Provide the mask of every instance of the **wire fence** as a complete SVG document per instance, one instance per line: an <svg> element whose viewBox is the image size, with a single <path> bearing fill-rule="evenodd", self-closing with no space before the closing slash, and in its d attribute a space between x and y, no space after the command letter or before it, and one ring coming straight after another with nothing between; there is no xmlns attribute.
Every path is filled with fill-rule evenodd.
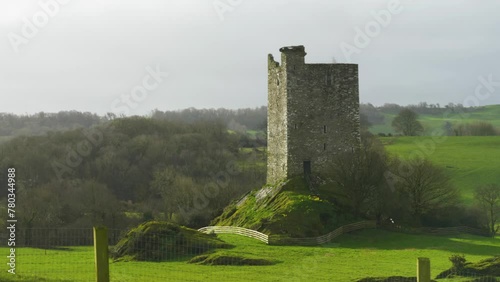
<svg viewBox="0 0 500 282"><path fill-rule="evenodd" d="M404 261L381 261L376 259L376 254L364 249L359 256L374 256L368 264L356 266L339 263L334 264L326 263L331 255L335 257L335 246L301 248L304 253L293 253L297 258L286 263L266 256L265 251L271 248L289 248L293 252L297 252L293 246L271 246L253 239L246 239L247 251L232 251L234 246L218 239L215 235L202 234L203 241L198 236L186 237L179 233L151 232L147 234L135 234L122 230L107 230L109 248L104 251L110 258L105 260L109 268L110 281L130 282L143 281L242 281L258 280L263 281L347 281L344 277L351 276L350 281L375 282L397 282L416 281L415 268L415 258L409 258ZM0 281L96 281L94 235L92 229L49 229L17 229L16 262L16 273L15 277L8 273L0 274ZM499 279L475 272L464 270L445 273L438 282L464 281L484 282L499 281ZM127 237L126 243L117 241L121 237ZM2 247L1 250L8 252L8 247ZM432 273L434 278L440 273ZM376 277L367 278L371 274Z"/></svg>
<svg viewBox="0 0 500 282"><path fill-rule="evenodd" d="M21 281L36 281L48 278L57 281L95 281L94 268L93 238L92 229L55 229L17 229L16 240L16 277L22 279Z"/></svg>

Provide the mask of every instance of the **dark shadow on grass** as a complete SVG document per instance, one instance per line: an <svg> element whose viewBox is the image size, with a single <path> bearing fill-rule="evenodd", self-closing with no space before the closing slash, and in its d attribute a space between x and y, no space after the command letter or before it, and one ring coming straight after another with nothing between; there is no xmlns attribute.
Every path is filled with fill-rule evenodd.
<svg viewBox="0 0 500 282"><path fill-rule="evenodd" d="M0 281L5 282L70 282L74 280L53 279L41 278L42 277L32 276L20 275L16 274L15 277L10 278L8 277L0 277Z"/></svg>
<svg viewBox="0 0 500 282"><path fill-rule="evenodd" d="M26 249L26 248L42 250L49 250L66 251L70 252L75 251L74 247L62 246L20 246L22 247L18 247L18 249ZM90 246L74 246L77 247L92 247Z"/></svg>
<svg viewBox="0 0 500 282"><path fill-rule="evenodd" d="M329 244L323 246L328 247L337 247L358 249L365 248L387 250L395 250L416 249L427 250L431 249L448 251L450 252L468 255L484 255L488 256L500 254L500 247L492 244L500 244L500 239L470 235L437 236L431 235L423 235L407 234L376 229L372 230L361 230L342 235ZM479 240L485 243L491 242L491 245L479 245L466 242L456 241L452 239L458 239L475 240Z"/></svg>

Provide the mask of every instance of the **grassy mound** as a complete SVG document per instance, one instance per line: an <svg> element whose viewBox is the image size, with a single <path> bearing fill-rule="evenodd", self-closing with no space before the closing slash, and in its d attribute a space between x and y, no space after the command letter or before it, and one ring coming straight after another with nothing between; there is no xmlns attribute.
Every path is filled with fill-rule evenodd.
<svg viewBox="0 0 500 282"><path fill-rule="evenodd" d="M111 257L116 260L158 261L183 259L189 256L198 255L217 248L229 248L233 246L219 239L214 235L205 234L201 233L196 230L165 222L150 221L142 224L128 232L117 244L113 249L111 253Z"/></svg>
<svg viewBox="0 0 500 282"><path fill-rule="evenodd" d="M500 256L496 256L494 257L485 259L475 263L467 262L463 256L463 260L459 263L454 263L454 266L449 269L442 272L436 277L438 279L459 276L484 276L480 279L489 279L485 276L497 277L500 277ZM459 257L458 255L454 257Z"/></svg>
<svg viewBox="0 0 500 282"><path fill-rule="evenodd" d="M242 255L229 254L221 252L216 252L216 253L201 255L195 257L190 260L189 263L195 263L207 265L250 265L254 266L263 265L272 265L277 262L260 258L241 256Z"/></svg>
<svg viewBox="0 0 500 282"><path fill-rule="evenodd" d="M343 214L332 203L328 201L326 197L313 195L307 186L306 182L300 177L296 177L274 186L265 186L259 190L253 191L240 200L226 207L222 214L211 222L212 225L232 226L238 226L260 231L266 234L280 235L299 238L304 237L313 237L323 235L333 230L338 227L356 221L348 215Z"/></svg>

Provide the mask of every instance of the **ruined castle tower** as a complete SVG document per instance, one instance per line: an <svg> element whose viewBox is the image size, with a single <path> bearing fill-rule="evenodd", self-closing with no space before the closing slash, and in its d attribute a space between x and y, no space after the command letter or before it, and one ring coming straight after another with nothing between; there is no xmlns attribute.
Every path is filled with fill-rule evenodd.
<svg viewBox="0 0 500 282"><path fill-rule="evenodd" d="M359 99L358 66L354 64L305 64L305 46L292 46L280 48L282 65L275 61L272 55L268 55L268 156L267 167L267 183L271 184L295 175L308 174L322 172L332 160L333 156L341 150L346 150L359 145Z"/></svg>

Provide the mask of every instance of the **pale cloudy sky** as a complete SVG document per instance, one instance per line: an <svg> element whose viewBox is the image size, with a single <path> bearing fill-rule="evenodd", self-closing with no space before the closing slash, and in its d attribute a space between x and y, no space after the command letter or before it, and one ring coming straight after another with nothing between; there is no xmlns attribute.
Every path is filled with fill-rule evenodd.
<svg viewBox="0 0 500 282"><path fill-rule="evenodd" d="M0 0L0 111L20 114L66 110L88 111L103 114L108 112L147 115L152 109L169 110L191 107L204 108L237 108L261 106L267 104L267 54L271 53L278 59L280 46L305 45L307 63L351 62L359 64L361 102L406 104L424 101L431 103L500 104L500 0L467 1L451 0L364 0L96 0ZM484 84L479 77L492 81L477 94L476 89Z"/></svg>

